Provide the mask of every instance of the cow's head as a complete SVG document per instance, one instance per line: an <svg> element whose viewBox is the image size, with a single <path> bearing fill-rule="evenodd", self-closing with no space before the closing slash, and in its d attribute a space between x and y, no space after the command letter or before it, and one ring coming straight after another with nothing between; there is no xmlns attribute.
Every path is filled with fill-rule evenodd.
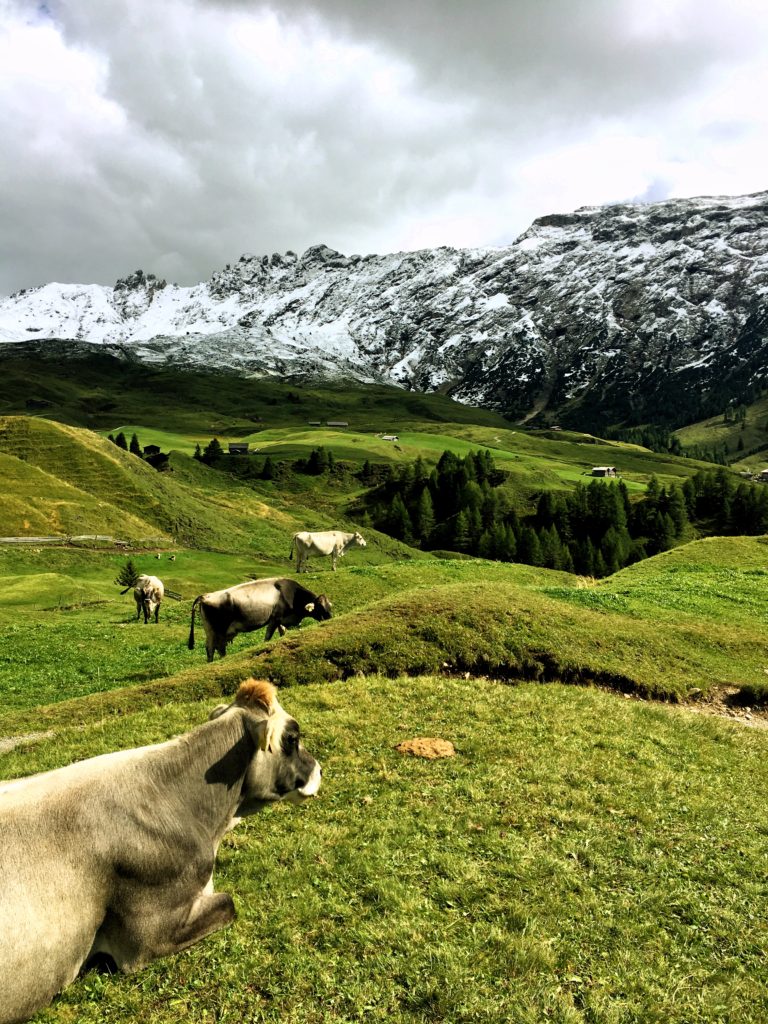
<svg viewBox="0 0 768 1024"><path fill-rule="evenodd" d="M355 532L353 540L353 543L362 548L366 547L366 542L362 535L358 532Z"/></svg>
<svg viewBox="0 0 768 1024"><path fill-rule="evenodd" d="M239 818L254 812L266 803L285 799L295 802L317 795L321 779L320 764L303 747L297 722L278 703L276 688L268 682L251 678L240 685L233 703L216 708L210 717L240 711L247 730L255 744L255 751L247 769L242 788L242 800L236 812Z"/></svg>
<svg viewBox="0 0 768 1024"><path fill-rule="evenodd" d="M305 605L305 613L318 621L322 621L329 620L332 616L332 605L329 599L324 595L319 595Z"/></svg>

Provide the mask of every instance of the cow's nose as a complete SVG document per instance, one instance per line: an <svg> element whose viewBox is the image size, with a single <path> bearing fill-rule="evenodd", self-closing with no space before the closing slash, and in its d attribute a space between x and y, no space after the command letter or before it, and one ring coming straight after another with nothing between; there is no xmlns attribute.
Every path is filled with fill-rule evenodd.
<svg viewBox="0 0 768 1024"><path fill-rule="evenodd" d="M322 772L320 764L316 762L310 775L305 784L299 787L298 791L302 796L307 797L315 796L319 789L321 781Z"/></svg>

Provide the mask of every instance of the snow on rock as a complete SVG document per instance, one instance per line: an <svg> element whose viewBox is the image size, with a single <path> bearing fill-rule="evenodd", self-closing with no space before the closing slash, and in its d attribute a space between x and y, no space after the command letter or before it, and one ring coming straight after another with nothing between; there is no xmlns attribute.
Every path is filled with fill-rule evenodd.
<svg viewBox="0 0 768 1024"><path fill-rule="evenodd" d="M676 406L768 381L768 192L744 197L718 197L586 208L540 218L510 247L464 250L449 248L370 256L346 255L319 244L300 254L245 255L194 287L177 287L138 270L110 287L50 283L0 300L0 343L58 339L109 345L143 360L223 367L246 373L388 381L425 391L440 387L461 400L476 402L522 416L535 407L572 420L637 421L666 402Z"/></svg>

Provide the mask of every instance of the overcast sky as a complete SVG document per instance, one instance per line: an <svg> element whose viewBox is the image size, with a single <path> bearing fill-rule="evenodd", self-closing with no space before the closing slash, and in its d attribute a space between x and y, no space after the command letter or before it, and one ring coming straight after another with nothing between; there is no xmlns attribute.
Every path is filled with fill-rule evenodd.
<svg viewBox="0 0 768 1024"><path fill-rule="evenodd" d="M51 280L110 283L139 267L183 284L196 283L244 252L260 254L324 243L347 253L385 252L442 245L473 246L508 244L539 215L617 201L753 192L768 188L768 4L763 0L280 0L267 4L244 0L0 0L0 294Z"/></svg>

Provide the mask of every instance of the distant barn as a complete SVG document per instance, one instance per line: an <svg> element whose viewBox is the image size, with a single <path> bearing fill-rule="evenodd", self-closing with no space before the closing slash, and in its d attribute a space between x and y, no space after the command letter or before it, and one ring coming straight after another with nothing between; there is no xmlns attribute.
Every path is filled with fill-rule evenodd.
<svg viewBox="0 0 768 1024"><path fill-rule="evenodd" d="M151 456L155 456L160 454L161 450L160 446L152 444L144 446L143 451L144 457Z"/></svg>
<svg viewBox="0 0 768 1024"><path fill-rule="evenodd" d="M308 425L313 426L321 426L321 420L310 420L309 422L308 420Z"/></svg>
<svg viewBox="0 0 768 1024"><path fill-rule="evenodd" d="M349 426L348 421L326 421L326 425L329 427L341 428L345 428Z"/></svg>
<svg viewBox="0 0 768 1024"><path fill-rule="evenodd" d="M383 434L380 438L384 441L388 441L397 442L399 439L398 435L390 434Z"/></svg>
<svg viewBox="0 0 768 1024"><path fill-rule="evenodd" d="M616 477L616 468L612 466L597 466L592 468L591 473L592 477Z"/></svg>
<svg viewBox="0 0 768 1024"><path fill-rule="evenodd" d="M758 482L768 483L768 467L759 472L755 478Z"/></svg>
<svg viewBox="0 0 768 1024"><path fill-rule="evenodd" d="M237 442L235 443L228 443L228 449L229 455L249 455L249 442Z"/></svg>

